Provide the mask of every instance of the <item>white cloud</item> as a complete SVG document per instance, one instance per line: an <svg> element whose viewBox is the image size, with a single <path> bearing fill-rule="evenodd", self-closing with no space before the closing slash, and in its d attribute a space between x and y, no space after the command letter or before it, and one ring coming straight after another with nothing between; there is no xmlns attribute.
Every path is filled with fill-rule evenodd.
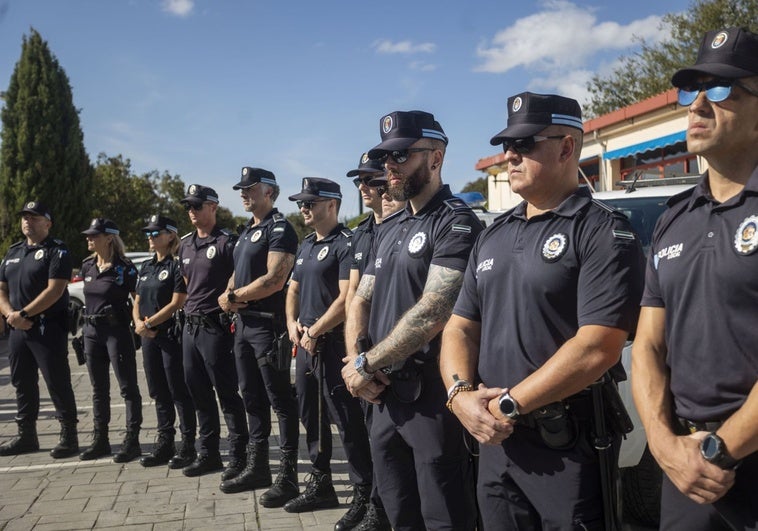
<svg viewBox="0 0 758 531"><path fill-rule="evenodd" d="M618 56L629 52L637 43L634 38L643 38L649 43L658 42L670 33L660 29L662 17L652 16L622 24L611 21L598 21L594 9L576 5L566 0L545 0L540 5L541 11L517 20L508 27L496 33L489 43L481 45L477 50L477 55L481 60L474 71L503 74L519 67L524 69L529 82L525 89L546 93L553 92L574 98L583 104L588 102L587 84L594 74L606 75L620 64Z"/></svg>
<svg viewBox="0 0 758 531"><path fill-rule="evenodd" d="M409 40L397 42L393 42L389 40L384 39L375 41L372 45L376 52L382 54L406 54L429 53L435 52L436 48L436 44L430 42L415 44Z"/></svg>
<svg viewBox="0 0 758 531"><path fill-rule="evenodd" d="M163 11L181 17L188 17L194 8L194 0L163 0L162 5Z"/></svg>
<svg viewBox="0 0 758 531"><path fill-rule="evenodd" d="M428 63L421 61L413 61L408 65L411 70L414 70L424 72L428 72L436 70L437 66L433 64Z"/></svg>

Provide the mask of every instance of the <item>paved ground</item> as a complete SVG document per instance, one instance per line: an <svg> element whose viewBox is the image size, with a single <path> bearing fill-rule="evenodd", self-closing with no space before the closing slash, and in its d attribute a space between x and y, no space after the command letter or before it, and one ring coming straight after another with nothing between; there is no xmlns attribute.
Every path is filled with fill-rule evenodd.
<svg viewBox="0 0 758 531"><path fill-rule="evenodd" d="M152 531L226 528L230 530L330 530L346 510L351 492L343 449L333 428L334 451L333 468L335 486L342 505L337 509L291 515L280 509L267 509L258 504L259 491L228 495L219 491L219 474L187 479L179 470L170 470L166 467L144 468L136 461L119 465L106 458L82 463L77 457L54 461L47 453L57 442L59 428L44 382L40 382L42 399L40 418L37 425L41 447L40 452L12 457L0 457L0 530L69 530L109 528ZM4 441L16 434L15 413L15 393L10 381L6 339L0 339L0 441ZM74 355L70 353L73 383L79 412L80 446L88 446L92 429L91 388L85 367L76 365ZM138 370L143 398L144 423L141 438L143 452L150 452L156 433L154 403L149 400L138 350ZM123 437L124 407L112 376L112 422L110 428L111 444L116 452ZM303 439L301 435L299 468L302 489L305 473L310 469ZM277 473L278 453L277 426L271 438L273 473ZM643 529L625 526L625 531L643 531ZM222 452L225 460L227 449L222 440Z"/></svg>
<svg viewBox="0 0 758 531"><path fill-rule="evenodd" d="M183 476L180 470L170 470L166 467L144 468L137 461L119 465L106 458L82 463L77 457L54 461L47 453L57 443L59 428L45 385L40 381L42 400L38 429L41 447L40 452L12 457L0 457L0 530L65 530L110 528L142 530L218 529L224 527L230 530L295 530L299 529L332 530L336 521L345 513L351 492L340 438L333 433L335 451L333 465L335 486L342 505L337 509L292 515L280 509L268 509L259 505L257 499L264 490L230 495L219 492L219 473L191 479ZM16 434L15 413L15 393L10 381L6 339L0 339L0 442ZM71 352L72 376L79 414L80 446L89 445L92 428L91 389L86 367L77 365ZM156 417L153 402L149 399L141 365L141 352L138 350L138 365L143 404L144 423L140 439L144 453L150 452L155 436ZM124 434L124 405L112 376L112 420L109 432L112 446L116 452ZM301 438L300 469L301 485L310 466ZM273 473L278 471L278 441L275 433L271 439ZM227 446L222 446L223 458L227 459Z"/></svg>

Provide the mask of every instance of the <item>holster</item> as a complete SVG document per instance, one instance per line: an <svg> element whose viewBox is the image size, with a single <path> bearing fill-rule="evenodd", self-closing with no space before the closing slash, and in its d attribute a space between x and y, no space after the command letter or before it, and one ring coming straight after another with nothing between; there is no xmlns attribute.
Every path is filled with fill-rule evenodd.
<svg viewBox="0 0 758 531"><path fill-rule="evenodd" d="M80 366L86 364L86 359L84 349L83 339L82 334L78 336L73 338L72 341L72 347L74 350L77 362Z"/></svg>
<svg viewBox="0 0 758 531"><path fill-rule="evenodd" d="M411 404L417 401L420 397L424 388L424 380L423 375L424 367L424 363L412 357L410 357L400 369L393 371L388 374L391 383L388 388L392 394L400 403Z"/></svg>
<svg viewBox="0 0 758 531"><path fill-rule="evenodd" d="M608 429L611 433L624 437L633 430L634 426L621 397L616 382L607 372L602 379L601 389L603 398L605 418Z"/></svg>

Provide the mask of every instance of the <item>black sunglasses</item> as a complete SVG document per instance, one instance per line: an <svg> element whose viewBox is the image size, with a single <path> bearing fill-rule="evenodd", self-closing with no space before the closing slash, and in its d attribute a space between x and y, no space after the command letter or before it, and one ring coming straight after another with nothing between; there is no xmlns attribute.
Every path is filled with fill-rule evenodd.
<svg viewBox="0 0 758 531"><path fill-rule="evenodd" d="M205 204L203 203L199 205L189 203L185 203L184 205L184 209L188 212L191 210L198 211L202 210Z"/></svg>
<svg viewBox="0 0 758 531"><path fill-rule="evenodd" d="M706 98L709 102L716 103L722 102L730 96L733 86L737 86L752 95L758 97L758 93L735 79L716 79L698 83L693 83L687 86L678 89L678 103L683 106L689 106L695 101L700 92L704 92Z"/></svg>
<svg viewBox="0 0 758 531"><path fill-rule="evenodd" d="M434 151L434 148L410 148L402 150L395 150L390 152L386 152L381 158L381 160L385 160L389 158L393 159L397 164L401 164L405 163L408 159L410 154L418 152L429 151Z"/></svg>
<svg viewBox="0 0 758 531"><path fill-rule="evenodd" d="M382 174L375 174L373 175L366 175L362 177L356 177L352 180L357 189L361 184L372 187L379 187L383 185L383 183L377 181L377 176ZM372 182L376 182L376 184L371 184Z"/></svg>
<svg viewBox="0 0 758 531"><path fill-rule="evenodd" d="M162 230L156 230L154 231L147 231L145 232L145 236L147 239L152 238L156 238L165 232Z"/></svg>
<svg viewBox="0 0 758 531"><path fill-rule="evenodd" d="M297 204L298 209L300 209L304 208L308 210L312 210L314 204L324 202L328 200L304 200L302 201L296 201L296 206Z"/></svg>
<svg viewBox="0 0 758 531"><path fill-rule="evenodd" d="M537 143L550 139L563 139L566 135L543 136L535 135L530 137L518 138L505 138L502 144L503 152L506 153L509 149L520 154L528 154L534 149Z"/></svg>

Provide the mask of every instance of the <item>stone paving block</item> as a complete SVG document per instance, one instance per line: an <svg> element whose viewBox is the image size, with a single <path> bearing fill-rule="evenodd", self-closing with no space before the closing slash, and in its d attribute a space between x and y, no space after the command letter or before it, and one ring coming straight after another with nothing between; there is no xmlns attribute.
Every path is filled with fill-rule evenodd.
<svg viewBox="0 0 758 531"><path fill-rule="evenodd" d="M103 488L103 485L93 485L73 485L63 499L89 498L95 496L102 495L104 490L109 490Z"/></svg>
<svg viewBox="0 0 758 531"><path fill-rule="evenodd" d="M85 512L97 511L97 512L109 510L113 508L116 499L116 495L104 495L102 496L96 496L90 497L85 507Z"/></svg>
<svg viewBox="0 0 758 531"><path fill-rule="evenodd" d="M182 531L184 528L184 520L169 522L156 522L153 527L153 531Z"/></svg>
<svg viewBox="0 0 758 531"><path fill-rule="evenodd" d="M238 529L242 529L244 524L244 517L241 515L228 515L217 517L208 516L204 518L186 518L184 522L184 530L193 530L197 531L201 530L214 531L219 531L219 528Z"/></svg>
<svg viewBox="0 0 758 531"><path fill-rule="evenodd" d="M154 514L147 513L143 514L133 514L130 512L125 521L125 525L142 524L151 524L158 522L182 522L185 513L184 509L168 513Z"/></svg>
<svg viewBox="0 0 758 531"><path fill-rule="evenodd" d="M55 515L51 514L41 516L34 529L62 530L63 531L71 529L91 529L94 525L97 517L97 513L80 513L76 514L59 514Z"/></svg>
<svg viewBox="0 0 758 531"><path fill-rule="evenodd" d="M123 481L119 475L119 481L121 486L119 492L120 495L137 494L144 494L147 492L148 482L147 480L131 481Z"/></svg>
<svg viewBox="0 0 758 531"><path fill-rule="evenodd" d="M55 500L45 501L38 499L30 508L30 513L40 515L60 515L81 513L86 505L87 499L82 497L81 499L65 500Z"/></svg>
<svg viewBox="0 0 758 531"><path fill-rule="evenodd" d="M195 518L200 518L212 516L215 514L215 501L203 499L199 499L195 504L188 504L185 517L188 519Z"/></svg>
<svg viewBox="0 0 758 531"><path fill-rule="evenodd" d="M0 504L18 503L22 503L29 500L34 500L40 496L44 492L44 488L24 489L0 488Z"/></svg>
<svg viewBox="0 0 758 531"><path fill-rule="evenodd" d="M51 485L44 489L40 495L39 500L43 502L59 500L63 500L65 496L71 488L67 485L55 483L51 482Z"/></svg>
<svg viewBox="0 0 758 531"><path fill-rule="evenodd" d="M104 511L100 511L97 517L95 527L96 528L119 527L123 525L127 517L128 509L120 510L114 507L112 509Z"/></svg>
<svg viewBox="0 0 758 531"><path fill-rule="evenodd" d="M101 484L115 484L120 474L120 471L112 470L104 470L102 471L96 472L91 482L92 485Z"/></svg>
<svg viewBox="0 0 758 531"><path fill-rule="evenodd" d="M8 521L16 518L20 518L24 516L34 501L33 499L25 502L5 504L0 507L0 522ZM0 523L0 529L2 529L2 525Z"/></svg>
<svg viewBox="0 0 758 531"><path fill-rule="evenodd" d="M198 494L196 489L189 489L185 490L173 490L170 495L169 503L173 504L176 503L195 504L198 500Z"/></svg>
<svg viewBox="0 0 758 531"><path fill-rule="evenodd" d="M227 495L227 498L216 500L215 505L215 510L214 514L218 516L230 514L234 514L252 512L254 503L249 493L242 493L235 495Z"/></svg>
<svg viewBox="0 0 758 531"><path fill-rule="evenodd" d="M33 529L36 523L39 519L39 516L33 515L27 515L10 521L2 527L3 531L27 531ZM1 527L4 521L0 520L0 525Z"/></svg>

